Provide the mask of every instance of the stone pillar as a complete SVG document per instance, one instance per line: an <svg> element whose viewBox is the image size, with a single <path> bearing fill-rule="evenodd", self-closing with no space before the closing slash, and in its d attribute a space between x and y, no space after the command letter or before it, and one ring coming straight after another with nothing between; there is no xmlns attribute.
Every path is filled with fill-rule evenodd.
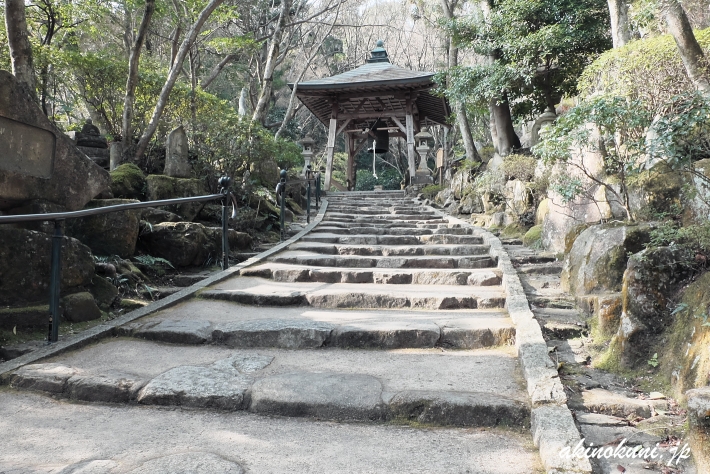
<svg viewBox="0 0 710 474"><path fill-rule="evenodd" d="M110 159L110 166L109 168L111 172L113 170L120 165L122 161L122 157L123 149L122 142L112 142L109 149Z"/></svg>
<svg viewBox="0 0 710 474"><path fill-rule="evenodd" d="M171 177L182 178L187 178L191 177L191 169L188 160L188 146L187 135L181 125L169 134L166 145L166 158L164 174Z"/></svg>

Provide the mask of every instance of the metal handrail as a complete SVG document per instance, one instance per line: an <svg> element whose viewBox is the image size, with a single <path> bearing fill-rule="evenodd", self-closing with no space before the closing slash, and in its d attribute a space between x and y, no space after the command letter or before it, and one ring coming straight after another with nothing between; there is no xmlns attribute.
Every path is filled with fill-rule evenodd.
<svg viewBox="0 0 710 474"><path fill-rule="evenodd" d="M52 250L50 284L50 312L48 338L48 343L57 342L59 326L59 301L60 297L61 245L63 237L62 223L68 219L79 218L143 208L199 202L204 202L221 199L222 203L222 267L225 271L229 267L228 220L236 218L236 198L228 189L231 182L229 177L224 176L219 179L220 190L218 194L121 204L77 211L39 214L29 214L6 216L0 216L0 224L40 221L54 221L54 231L52 239ZM228 216L227 207L230 200L233 205L233 211L231 217Z"/></svg>
<svg viewBox="0 0 710 474"><path fill-rule="evenodd" d="M4 216L0 216L0 224L37 221L48 221L63 220L91 216L140 208L155 207L187 203L209 201L223 198L225 194L213 194L211 195L170 199L120 204L77 211L40 214L31 214Z"/></svg>

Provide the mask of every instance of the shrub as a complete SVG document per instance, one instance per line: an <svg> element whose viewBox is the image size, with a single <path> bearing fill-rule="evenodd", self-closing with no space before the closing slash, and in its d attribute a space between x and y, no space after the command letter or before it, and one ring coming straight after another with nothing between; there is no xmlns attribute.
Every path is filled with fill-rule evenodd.
<svg viewBox="0 0 710 474"><path fill-rule="evenodd" d="M439 185L427 185L422 189L422 193L426 199L433 199L438 193L444 189L444 187Z"/></svg>
<svg viewBox="0 0 710 474"><path fill-rule="evenodd" d="M533 156L529 156L516 154L511 154L503 158L503 162L501 168L502 172L508 180L512 180L516 179L525 182L532 181L538 161Z"/></svg>

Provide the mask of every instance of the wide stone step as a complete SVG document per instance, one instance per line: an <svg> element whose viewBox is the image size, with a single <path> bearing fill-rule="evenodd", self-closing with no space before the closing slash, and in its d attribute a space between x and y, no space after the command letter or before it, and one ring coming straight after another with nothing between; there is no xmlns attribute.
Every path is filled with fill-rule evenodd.
<svg viewBox="0 0 710 474"><path fill-rule="evenodd" d="M274 263L288 264L306 266L329 267L374 268L396 268L400 269L409 268L470 269L495 267L497 263L496 258L489 255L459 256L403 256L399 257L391 256L374 258L354 255L337 255L331 256L299 251L285 251L270 259Z"/></svg>
<svg viewBox="0 0 710 474"><path fill-rule="evenodd" d="M323 308L375 308L442 310L453 309L502 308L505 304L504 291L499 287L475 287L447 285L394 285L338 283L324 283L302 282L297 284L280 282L254 277L239 277L222 282L199 293L202 298L209 300L222 300L257 306L309 306Z"/></svg>
<svg viewBox="0 0 710 474"><path fill-rule="evenodd" d="M276 315L270 308L246 306L229 302L211 302L208 309L203 300L189 301L145 319L119 328L118 334L174 344L215 344L238 348L271 347L289 349L307 349L331 347L389 350L393 349L443 347L453 349L475 349L507 345L514 342L515 330L512 322L505 311L501 309L452 311L365 310L337 312L325 310L284 307Z"/></svg>
<svg viewBox="0 0 710 474"><path fill-rule="evenodd" d="M408 235L367 235L363 236L357 235L353 236L329 233L311 233L301 238L300 242L315 242L350 245L410 245L433 244L457 244L470 245L483 244L482 237L471 235L424 235L420 236Z"/></svg>
<svg viewBox="0 0 710 474"><path fill-rule="evenodd" d="M369 217L374 220L389 222L396 222L400 221L404 222L419 221L426 221L447 222L443 219L439 218L438 219L433 215L405 214L407 215L399 214L401 215L387 214L374 214ZM325 215L330 219L339 219L351 221L353 220L353 213L331 213L329 212Z"/></svg>
<svg viewBox="0 0 710 474"><path fill-rule="evenodd" d="M459 255L463 256L486 255L490 253L490 247L486 245L445 245L393 246L372 245L368 246L342 245L335 245L301 242L290 245L289 250L310 252L327 255L350 255L373 256L413 256L436 255Z"/></svg>
<svg viewBox="0 0 710 474"><path fill-rule="evenodd" d="M44 392L57 397L93 402L132 403L234 411L247 410L257 414L315 418L338 421L394 421L447 426L528 426L530 414L524 391L520 384L517 363L509 350L478 350L443 353L437 349L414 349L404 353L354 350L326 349L314 351L296 351L273 349L234 349L215 346L190 346L160 345L135 339L118 338L97 344L43 363L22 367L9 376L12 388Z"/></svg>
<svg viewBox="0 0 710 474"><path fill-rule="evenodd" d="M500 271L489 269L473 269L466 271L454 269L391 271L383 270L371 270L359 268L349 268L335 269L328 267L299 266L273 263L267 263L259 265L251 266L240 271L241 276L247 276L267 278L280 282L313 282L336 283L364 283L387 284L419 284L485 286L501 285Z"/></svg>
<svg viewBox="0 0 710 474"><path fill-rule="evenodd" d="M411 235L415 236L422 235L430 235L434 233L434 231L430 229L414 228L402 228L394 227L381 228L369 226L355 225L345 227L321 225L312 230L311 235L316 234L325 233L347 235Z"/></svg>

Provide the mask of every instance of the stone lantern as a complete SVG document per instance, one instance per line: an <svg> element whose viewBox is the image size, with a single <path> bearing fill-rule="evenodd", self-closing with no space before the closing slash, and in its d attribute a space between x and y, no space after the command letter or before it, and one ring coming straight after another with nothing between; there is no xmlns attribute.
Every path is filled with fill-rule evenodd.
<svg viewBox="0 0 710 474"><path fill-rule="evenodd" d="M314 154L314 148L315 141L308 135L298 142L303 146L302 154L304 158L304 166L303 170L301 174L305 176L307 168L311 165L311 160Z"/></svg>
<svg viewBox="0 0 710 474"><path fill-rule="evenodd" d="M416 150L420 156L420 162L416 171L416 175L414 184L426 184L433 183L430 171L427 166L427 155L430 149L430 142L433 141L433 134L429 133L426 127L422 127L421 131L414 136L416 146Z"/></svg>

